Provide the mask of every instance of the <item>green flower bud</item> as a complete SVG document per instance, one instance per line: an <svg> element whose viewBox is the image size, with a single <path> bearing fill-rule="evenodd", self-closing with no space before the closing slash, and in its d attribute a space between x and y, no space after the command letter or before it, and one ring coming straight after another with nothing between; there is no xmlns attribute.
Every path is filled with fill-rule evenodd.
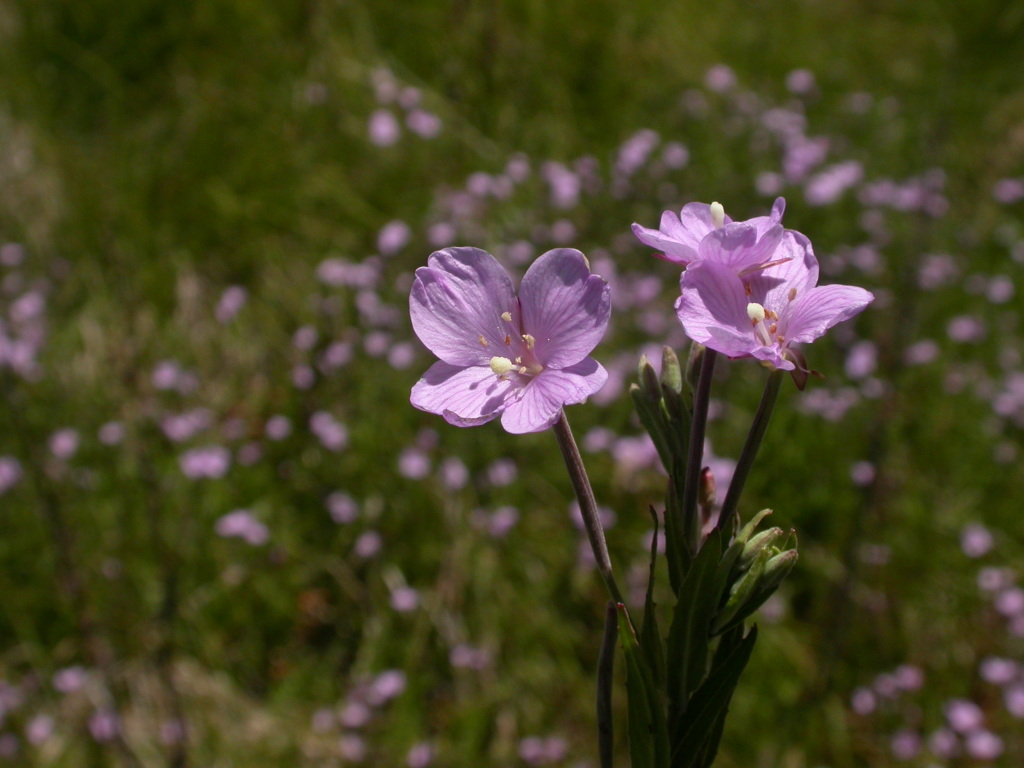
<svg viewBox="0 0 1024 768"><path fill-rule="evenodd" d="M678 394L682 392L683 383L681 367L677 356L674 350L668 346L664 346L662 350L662 359L661 382L663 390L667 390Z"/></svg>
<svg viewBox="0 0 1024 768"><path fill-rule="evenodd" d="M642 392L651 402L656 403L660 401L662 397L661 387L657 373L647 358L646 354L642 354L638 366L638 376Z"/></svg>
<svg viewBox="0 0 1024 768"><path fill-rule="evenodd" d="M731 588L731 593L724 607L713 624L712 633L716 634L728 626L740 613L744 607L760 590L760 584L768 561L771 555L767 550L763 549L758 552L749 568Z"/></svg>
<svg viewBox="0 0 1024 768"><path fill-rule="evenodd" d="M792 570L798 559L798 553L795 548L786 550L770 558L766 564L763 579L762 589L774 590Z"/></svg>
<svg viewBox="0 0 1024 768"><path fill-rule="evenodd" d="M756 557L762 550L766 550L773 555L779 551L775 546L778 541L787 534L782 528L774 527L758 533L748 540L738 560L738 567L742 570L747 569Z"/></svg>
<svg viewBox="0 0 1024 768"><path fill-rule="evenodd" d="M764 509L757 513L747 524L743 526L737 534L734 540L746 543L750 538L756 529L764 518L772 514L772 509Z"/></svg>

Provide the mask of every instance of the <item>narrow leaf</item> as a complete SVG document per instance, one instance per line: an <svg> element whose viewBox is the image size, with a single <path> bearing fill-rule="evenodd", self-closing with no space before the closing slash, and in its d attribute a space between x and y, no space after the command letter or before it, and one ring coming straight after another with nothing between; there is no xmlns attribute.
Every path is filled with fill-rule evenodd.
<svg viewBox="0 0 1024 768"><path fill-rule="evenodd" d="M686 712L688 699L706 673L710 638L710 627L720 600L720 595L714 591L716 571L721 557L721 533L716 530L708 538L694 560L683 584L675 608L666 651L667 690L670 703L670 722L674 726Z"/></svg>
<svg viewBox="0 0 1024 768"><path fill-rule="evenodd" d="M635 384L630 387L629 392L635 409L641 424L650 436L657 450L660 459L667 472L670 472L673 464L671 444L672 444L667 425L662 416L660 402L651 402L640 387Z"/></svg>
<svg viewBox="0 0 1024 768"><path fill-rule="evenodd" d="M757 630L754 626L743 640L719 663L715 665L705 681L694 694L683 727L678 731L674 729L671 768L706 768L706 763L698 762L703 752L707 758L707 752L703 749L706 741L715 734L717 722L725 716L733 693L741 675L748 662L757 637Z"/></svg>
<svg viewBox="0 0 1024 768"><path fill-rule="evenodd" d="M654 533L651 546L649 576L645 598L644 615L640 635L640 646L652 674L655 684L660 692L664 692L665 682L665 666L663 642L658 627L656 613L656 606L653 600L657 555L658 534L659 530L657 514L653 507L648 508L654 524Z"/></svg>
<svg viewBox="0 0 1024 768"><path fill-rule="evenodd" d="M624 614L620 618L618 632L623 648L626 667L628 706L628 727L631 764L635 768L668 768L669 752L668 732L662 700L654 683L651 672L643 658L638 641L624 612L624 606L619 603L618 610Z"/></svg>

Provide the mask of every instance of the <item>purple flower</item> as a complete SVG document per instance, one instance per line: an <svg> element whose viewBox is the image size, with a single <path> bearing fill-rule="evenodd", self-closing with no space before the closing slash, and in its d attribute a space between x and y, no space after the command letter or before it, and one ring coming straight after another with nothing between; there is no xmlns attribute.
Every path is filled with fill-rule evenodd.
<svg viewBox="0 0 1024 768"><path fill-rule="evenodd" d="M677 216L673 211L664 211L658 230L643 227L635 222L632 226L633 232L642 243L663 252L656 255L660 258L684 266L705 259L714 260L729 266L738 272L758 269L777 259L794 258L801 255L798 233L784 230L780 223L786 205L782 197L775 200L770 216L754 218L744 222L735 222L725 214L721 204L688 203Z"/></svg>
<svg viewBox="0 0 1024 768"><path fill-rule="evenodd" d="M681 277L681 295L676 304L676 311L686 333L693 340L730 357L753 357L779 369L796 371L800 357L790 344L812 342L833 326L859 313L874 299L873 295L862 288L842 285L817 286L818 266L809 242L804 236L794 232L790 241L797 249L788 250L784 261L775 261L763 269L738 273L732 266L716 259L705 258L690 264Z"/></svg>
<svg viewBox="0 0 1024 768"><path fill-rule="evenodd" d="M225 538L243 538L249 545L258 546L265 544L269 539L269 530L266 525L259 521L248 510L238 509L219 518L215 526L217 534Z"/></svg>
<svg viewBox="0 0 1024 768"><path fill-rule="evenodd" d="M610 315L610 289L603 279L590 273L584 254L572 249L556 249L543 254L527 269L517 298L511 279L492 255L477 248L459 247L438 251L430 256L427 267L418 269L409 299L413 329L422 342L440 358L413 387L410 400L416 408L440 415L456 426L475 426L501 416L503 427L510 433L538 432L553 425L563 405L579 403L599 390L608 377L604 368L588 355L604 334Z"/></svg>

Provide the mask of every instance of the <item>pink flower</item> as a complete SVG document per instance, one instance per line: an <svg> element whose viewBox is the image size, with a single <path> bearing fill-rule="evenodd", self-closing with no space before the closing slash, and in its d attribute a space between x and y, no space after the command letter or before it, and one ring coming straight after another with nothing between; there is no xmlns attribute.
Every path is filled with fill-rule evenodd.
<svg viewBox="0 0 1024 768"><path fill-rule="evenodd" d="M676 311L686 333L693 340L732 358L753 357L781 370L796 370L800 354L790 348L791 343L811 343L836 324L852 317L864 309L875 297L863 288L840 285L817 286L818 264L805 237L792 233L802 239L803 255L770 265L763 269L738 273L732 266L719 260L706 258L690 264L681 278L681 295L676 304Z"/></svg>
<svg viewBox="0 0 1024 768"><path fill-rule="evenodd" d="M785 199L780 197L774 203L770 216L754 218L744 222L734 222L719 204L690 203L684 206L678 216L672 211L664 211L658 230L644 227L634 222L632 231L641 242L662 252L656 255L660 258L684 266L702 260L713 260L729 266L738 272L760 268L774 260L802 257L806 239L798 233L783 229L781 221L785 208Z"/></svg>
<svg viewBox="0 0 1024 768"><path fill-rule="evenodd" d="M217 534L225 538L239 538L243 539L252 546L259 546L265 544L269 539L269 529L250 512L244 509L238 509L219 518L215 526Z"/></svg>
<svg viewBox="0 0 1024 768"><path fill-rule="evenodd" d="M411 323L419 339L440 358L413 387L410 400L416 408L440 415L455 426L477 426L501 416L503 427L511 433L538 432L553 425L563 405L579 403L599 390L608 377L604 368L588 355L604 334L610 315L610 289L603 279L590 273L584 254L572 249L555 249L540 256L525 273L517 298L510 278L492 254L475 248L461 247L439 250L430 256L427 267L418 269L410 296Z"/></svg>

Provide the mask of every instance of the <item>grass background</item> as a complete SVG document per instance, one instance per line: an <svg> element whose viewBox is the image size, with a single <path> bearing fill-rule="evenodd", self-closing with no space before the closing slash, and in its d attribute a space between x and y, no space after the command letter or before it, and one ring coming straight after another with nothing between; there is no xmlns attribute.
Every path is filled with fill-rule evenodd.
<svg viewBox="0 0 1024 768"><path fill-rule="evenodd" d="M774 104L805 116L808 134L829 138L828 162L858 160L867 180L909 180L941 168L948 210L941 216L869 205L852 192L824 208L805 204L800 183L787 185L787 225L810 236L819 255L847 259L830 280L864 284L884 297L853 329L813 348L812 364L830 374L820 390L861 389L855 405L836 423L803 411L795 390L784 393L742 512L769 506L800 534L802 561L777 604L734 705L720 763L725 766L893 765L892 733L935 731L950 697L975 699L1006 748L994 764L1015 765L1024 753L1018 723L976 668L989 655L1021 660L1024 647L976 584L979 566L1014 567L1024 548L1019 519L1021 412L994 414L991 401L1020 370L1020 300L986 302L982 281L1002 275L1021 288L1021 203L1001 204L991 193L998 180L1024 174L1024 4L1017 2L612 2L155 2L9 0L0 9L0 240L24 247L24 264L5 267L4 316L26 292L45 296L45 340L36 377L5 370L0 453L18 459L24 476L3 496L0 524L0 678L14 691L0 722L13 765L340 765L360 738L368 765L405 765L411 747L429 742L439 766L520 765L523 737L565 738L569 754L554 765L594 765L592 681L603 603L598 579L578 559L579 536L566 513L570 492L550 434L511 438L495 425L460 431L408 406L408 390L431 359L419 346L409 368L371 352L375 332L391 346L413 339L403 312L410 274L432 249L427 225L445 220L471 173L501 174L511 156L525 156L534 172L508 199L479 199L457 223L458 241L503 253L519 241L546 250L555 221L573 224L572 245L613 262L624 287L655 274L664 285L650 305L625 308L597 357L634 361L644 346L674 340L670 307L677 275L631 239L630 222L653 225L662 209L718 198L740 219L768 208L756 175L779 169L781 152L759 117ZM660 498L657 472L624 470L607 451L588 456L600 501L618 514L609 539L622 574L642 567L648 505ZM368 141L367 119L379 107L372 82L384 70L442 119L441 135L428 141L405 130L394 147ZM411 226L411 242L383 260L374 300L402 311L369 320L356 289L318 282L317 266L330 257L358 262L377 253L380 229L396 219ZM733 362L718 382L723 411L710 430L717 454L736 455L761 382L756 367ZM691 161L677 174L649 164L616 193L611 183L620 146L641 128L686 145ZM566 210L553 206L537 171L549 160L570 164L589 157L603 185ZM925 688L888 699L869 717L850 711L850 692L907 662L925 670ZM359 729L322 716L364 696L368 681L385 669L404 670L407 687ZM580 436L597 427L636 436L625 395L612 402L569 411ZM226 444L236 458L224 479L188 480L179 465L187 448ZM270 544L252 547L213 533L219 517L244 506L271 528ZM292 374L337 340L353 345L353 360L302 390ZM877 386L844 377L843 355L864 338L878 349ZM518 508L521 522L502 540L474 527L474 509ZM314 413L327 411L348 428L344 450L326 450L306 428ZM938 291L921 289L918 273L932 254L950 254L959 277ZM987 525L997 544L982 564L959 551L960 531L973 521ZM166 438L165 418L206 408L209 425L184 444ZM176 360L198 383L190 392L158 390L151 373L164 360ZM235 284L250 300L231 324L213 318L221 292ZM948 338L947 322L965 314L984 322L984 337L967 345ZM337 526L323 504L337 490L357 500L359 519ZM940 358L925 366L906 366L904 349L923 338L939 342ZM107 710L119 714L123 737L97 741L88 723ZM89 682L70 694L53 689L53 673L81 664ZM468 467L469 483L447 489L435 470L454 456ZM451 650L468 643L491 659L480 671L452 665ZM65 427L81 436L77 454L59 461L47 441ZM729 65L739 84L720 94L704 85L710 66ZM431 463L425 479L400 474L400 455L413 448ZM486 469L504 456L517 462L517 481L497 488ZM850 252L866 242L881 256L877 270L849 269ZM814 73L815 92L796 99L785 86L794 68ZM262 428L272 415L286 415L296 427L285 441L266 440ZM420 608L395 612L388 597L405 583L419 590ZM367 530L383 537L381 555L360 559L352 549ZM99 443L96 430L114 420L126 430L117 447ZM925 752L902 765L974 765L967 755L941 761ZM876 468L870 485L853 484L849 467L862 460ZM640 328L644 308L671 321L657 334ZM292 337L303 326L318 333L313 350L297 349ZM236 460L245 443L263 452L251 466ZM849 98L871 93L869 110L851 114ZM186 739L161 738L168 723L181 723Z"/></svg>

